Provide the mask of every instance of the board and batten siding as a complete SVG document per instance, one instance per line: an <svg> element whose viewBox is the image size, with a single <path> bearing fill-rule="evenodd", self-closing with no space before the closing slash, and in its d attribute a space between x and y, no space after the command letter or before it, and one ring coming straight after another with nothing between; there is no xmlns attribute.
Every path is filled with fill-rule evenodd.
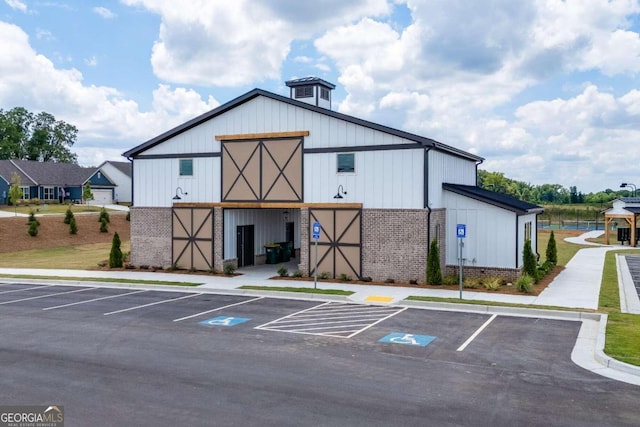
<svg viewBox="0 0 640 427"><path fill-rule="evenodd" d="M447 232L446 265L458 265L459 244L456 234L456 224L466 224L466 238L464 238L463 258L467 258L465 265L479 267L488 266L500 268L516 268L516 241L515 237L517 217L515 213L492 205L444 190L444 202L447 206L446 215Z"/></svg>
<svg viewBox="0 0 640 427"><path fill-rule="evenodd" d="M518 257L518 267L523 267L523 253L525 238L525 224L529 222L531 225L531 246L534 253L535 254L540 252L540 248L537 248L537 214L529 214L525 215L518 216L518 240L519 244ZM541 249L544 251L545 248Z"/></svg>
<svg viewBox="0 0 640 427"><path fill-rule="evenodd" d="M204 157L202 158L193 158L193 176L187 177L179 177L179 159L175 158L159 159L135 159L133 163L134 189L134 206L143 207L171 207L178 186L188 195L179 194L182 198L181 202L197 203L220 202L220 157Z"/></svg>
<svg viewBox="0 0 640 427"><path fill-rule="evenodd" d="M277 243L285 241L286 235L286 231L285 226L286 222L294 222L294 248L300 248L300 209L224 209L224 259L232 259L237 257L237 240L236 236L237 226L248 225L254 225L254 254L257 255L265 254L265 250L264 245L270 243ZM284 211L288 212L288 219L284 221Z"/></svg>
<svg viewBox="0 0 640 427"><path fill-rule="evenodd" d="M466 185L475 186L477 181L476 177L477 173L476 162L451 155L447 153L435 150L430 150L428 154L429 163L428 168L429 196L429 207L435 209L445 207L443 196L444 191L442 187L443 183Z"/></svg>
<svg viewBox="0 0 640 427"><path fill-rule="evenodd" d="M423 198L423 179L424 149L408 150L362 151L354 152L355 166L355 173L337 173L337 153L322 153L304 154L304 187L305 202L314 203L352 202L363 203L363 208L391 208L420 209L424 207ZM337 192L339 184L346 193L343 199L332 199Z"/></svg>

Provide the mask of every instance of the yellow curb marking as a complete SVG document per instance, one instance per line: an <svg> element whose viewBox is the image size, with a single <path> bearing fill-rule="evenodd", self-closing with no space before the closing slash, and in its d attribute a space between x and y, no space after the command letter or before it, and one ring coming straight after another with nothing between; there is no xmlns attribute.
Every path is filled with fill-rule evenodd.
<svg viewBox="0 0 640 427"><path fill-rule="evenodd" d="M388 296L377 296L373 295L365 298L365 301L370 302L379 302L390 303L395 298Z"/></svg>

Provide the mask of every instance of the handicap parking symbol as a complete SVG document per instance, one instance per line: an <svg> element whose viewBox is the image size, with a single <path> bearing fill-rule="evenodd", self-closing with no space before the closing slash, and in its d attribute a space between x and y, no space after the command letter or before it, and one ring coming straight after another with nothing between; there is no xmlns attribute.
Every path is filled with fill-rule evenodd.
<svg viewBox="0 0 640 427"><path fill-rule="evenodd" d="M220 316L202 321L198 323L205 326L213 327L216 326L227 326L231 327L251 320L250 318L246 318L225 316Z"/></svg>
<svg viewBox="0 0 640 427"><path fill-rule="evenodd" d="M404 333L392 333L379 340L379 342L391 343L425 347L430 343L437 337L433 336L423 335L419 335Z"/></svg>

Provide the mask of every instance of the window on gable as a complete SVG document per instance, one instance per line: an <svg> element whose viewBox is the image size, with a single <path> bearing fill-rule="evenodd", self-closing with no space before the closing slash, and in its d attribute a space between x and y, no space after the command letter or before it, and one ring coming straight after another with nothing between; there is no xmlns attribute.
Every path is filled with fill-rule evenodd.
<svg viewBox="0 0 640 427"><path fill-rule="evenodd" d="M313 97L313 86L299 86L295 88L295 97L298 98Z"/></svg>
<svg viewBox="0 0 640 427"><path fill-rule="evenodd" d="M525 236L525 241L529 240L530 241L531 241L532 233L532 222L526 222L525 225L525 232L524 230Z"/></svg>
<svg viewBox="0 0 640 427"><path fill-rule="evenodd" d="M181 177L184 176L193 176L193 159L180 159L179 162L179 174Z"/></svg>
<svg viewBox="0 0 640 427"><path fill-rule="evenodd" d="M323 87L320 91L320 96L322 99L329 100L329 89Z"/></svg>
<svg viewBox="0 0 640 427"><path fill-rule="evenodd" d="M355 173L355 153L337 153L337 173Z"/></svg>

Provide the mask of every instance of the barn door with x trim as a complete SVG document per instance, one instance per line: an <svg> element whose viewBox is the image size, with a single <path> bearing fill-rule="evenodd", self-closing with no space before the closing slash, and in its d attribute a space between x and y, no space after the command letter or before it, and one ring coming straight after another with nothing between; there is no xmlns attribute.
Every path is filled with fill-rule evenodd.
<svg viewBox="0 0 640 427"><path fill-rule="evenodd" d="M328 272L334 279L342 274L358 279L361 274L361 209L323 209L310 209L309 214L309 236L313 235L311 228L314 222L319 222L321 226L321 232L318 241L318 254L317 259L318 273ZM310 275L314 275L315 263L315 240L310 239L309 246L309 255Z"/></svg>

